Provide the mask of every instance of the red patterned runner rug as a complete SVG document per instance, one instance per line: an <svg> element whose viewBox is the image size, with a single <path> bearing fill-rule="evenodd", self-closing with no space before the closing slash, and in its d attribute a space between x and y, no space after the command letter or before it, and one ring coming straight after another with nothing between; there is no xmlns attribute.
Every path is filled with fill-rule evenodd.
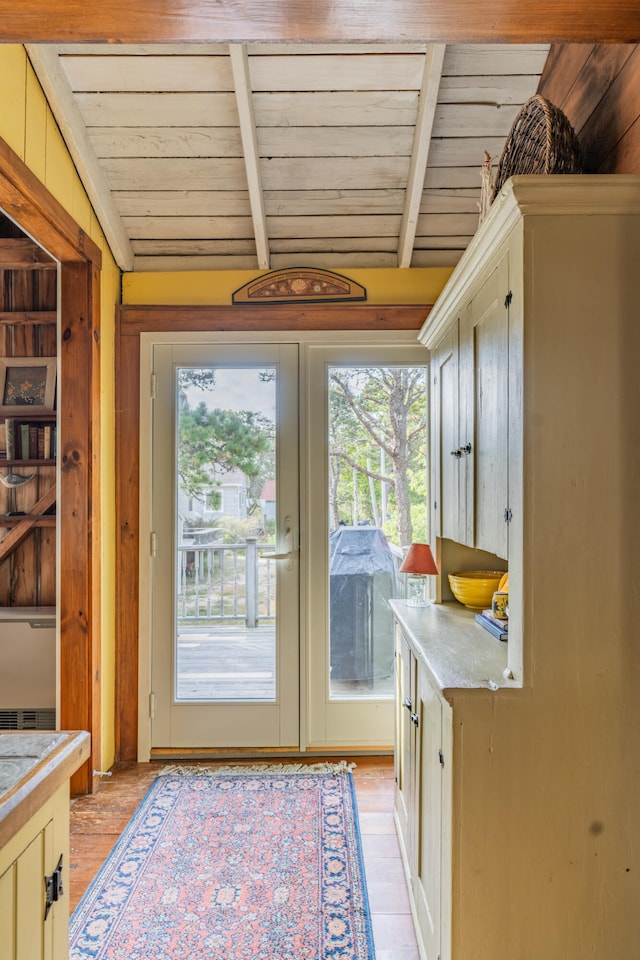
<svg viewBox="0 0 640 960"><path fill-rule="evenodd" d="M333 770L263 765L259 768L169 768L154 781L122 836L75 911L70 923L70 960L375 960L352 776L344 766L336 765Z"/></svg>

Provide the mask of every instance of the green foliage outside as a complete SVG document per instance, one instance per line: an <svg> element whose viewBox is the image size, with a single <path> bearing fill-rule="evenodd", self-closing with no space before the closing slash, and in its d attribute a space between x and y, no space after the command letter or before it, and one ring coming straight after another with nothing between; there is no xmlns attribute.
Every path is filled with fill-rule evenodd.
<svg viewBox="0 0 640 960"><path fill-rule="evenodd" d="M330 529L342 524L370 523L382 528L391 542L404 546L427 537L426 369L422 367L335 367L329 370L329 485ZM235 543L255 534L263 541L274 536L272 520L264 526L257 507L264 482L275 477L275 424L262 414L247 410L208 409L204 400L191 409L185 391L190 384L205 389L215 384L215 372L207 369L181 370L178 469L180 486L188 495L216 509L220 502L216 487L225 473L241 471L248 479L248 501L246 521L216 516L216 540Z"/></svg>

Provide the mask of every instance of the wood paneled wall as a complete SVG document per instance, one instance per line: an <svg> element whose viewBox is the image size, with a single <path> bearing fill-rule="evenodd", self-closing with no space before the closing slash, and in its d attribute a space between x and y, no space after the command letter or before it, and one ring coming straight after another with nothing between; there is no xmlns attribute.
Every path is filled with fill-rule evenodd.
<svg viewBox="0 0 640 960"><path fill-rule="evenodd" d="M59 485L57 492L57 519L61 530L59 554L60 601L58 611L60 631L60 728L91 732L91 758L72 776L71 787L73 793L87 793L99 782L93 771L100 766L101 752L100 516L99 503L99 391L100 271L102 256L100 249L10 147L0 139L0 209L5 211L23 233L34 238L59 264L60 327L59 331L58 436ZM27 284L20 269L9 287L3 293L16 308L16 294L23 287L19 306L39 307L41 296L47 309L51 306L51 281L45 281L42 288L31 278ZM10 355L26 354L38 346L43 355L54 348L56 340L49 331L49 341L35 344L33 331L22 330L4 333L0 345ZM28 576L37 575L33 567Z"/></svg>
<svg viewBox="0 0 640 960"><path fill-rule="evenodd" d="M636 44L566 44L552 46L539 86L540 93L563 110L574 127L582 146L587 173L640 174L640 45Z"/></svg>

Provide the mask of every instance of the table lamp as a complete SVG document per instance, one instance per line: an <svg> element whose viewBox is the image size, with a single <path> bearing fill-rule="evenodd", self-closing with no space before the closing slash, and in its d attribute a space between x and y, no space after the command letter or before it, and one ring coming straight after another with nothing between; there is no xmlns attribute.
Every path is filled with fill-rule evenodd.
<svg viewBox="0 0 640 960"><path fill-rule="evenodd" d="M431 602L424 599L424 578L428 575L438 574L438 570L429 545L421 543L412 543L399 569L400 573L410 574L409 582L412 595L406 601L408 606L417 607L428 606Z"/></svg>

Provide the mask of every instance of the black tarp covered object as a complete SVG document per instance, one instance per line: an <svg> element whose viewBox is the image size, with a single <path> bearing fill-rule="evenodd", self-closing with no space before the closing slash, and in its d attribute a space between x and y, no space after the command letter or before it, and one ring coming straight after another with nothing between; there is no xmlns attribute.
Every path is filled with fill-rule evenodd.
<svg viewBox="0 0 640 960"><path fill-rule="evenodd" d="M390 676L393 672L393 622L388 600L394 595L395 579L393 556L384 533L381 529L369 526L341 526L330 533L330 656L332 680L367 680Z"/></svg>

